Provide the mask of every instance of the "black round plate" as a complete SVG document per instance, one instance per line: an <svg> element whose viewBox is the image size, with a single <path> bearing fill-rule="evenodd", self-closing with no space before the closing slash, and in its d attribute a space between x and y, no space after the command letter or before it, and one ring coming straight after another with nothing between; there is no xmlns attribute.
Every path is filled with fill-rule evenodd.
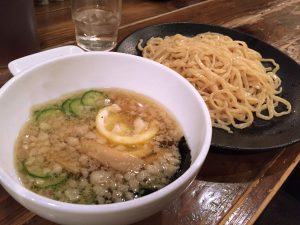
<svg viewBox="0 0 300 225"><path fill-rule="evenodd" d="M254 37L238 31L222 27L204 24L184 23L178 23L160 24L144 28L133 33L123 40L117 47L116 51L141 56L141 52L137 48L137 44L141 38L144 44L150 37L163 37L178 34L189 36L193 36L200 33L207 32L215 32L227 35L236 40L245 41L249 47L261 53L264 58L272 58L281 65L278 74L282 81L283 92L282 97L288 100L292 105L292 113L288 115L276 118L269 121L263 121L257 118L251 127L241 130L237 129L233 129L233 134L230 134L220 129L213 128L212 146L226 149L252 151L258 151L279 148L292 144L300 140L300 68L299 64L277 49L266 43Z"/></svg>

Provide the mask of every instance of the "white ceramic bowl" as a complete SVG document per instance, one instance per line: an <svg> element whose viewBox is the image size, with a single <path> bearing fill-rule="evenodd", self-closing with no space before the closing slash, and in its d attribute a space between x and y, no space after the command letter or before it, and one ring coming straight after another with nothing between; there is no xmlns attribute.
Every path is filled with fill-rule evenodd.
<svg viewBox="0 0 300 225"><path fill-rule="evenodd" d="M21 204L38 215L52 221L62 224L106 224L130 224L156 213L179 195L190 184L197 174L206 157L210 145L212 129L208 110L203 100L192 86L186 80L170 69L155 62L140 57L117 53L99 53L92 52L88 53L81 53L71 56L67 56L52 60L30 69L13 78L0 89L0 181L4 188ZM165 106L175 116L182 127L189 146L191 150L192 160L191 166L185 173L172 183L160 190L138 199L125 202L105 205L82 205L59 202L38 195L23 187L17 175L14 164L14 145L20 129L28 118L31 106L59 97L63 94L77 90L91 88L109 88L116 87L132 90L146 95L156 100Z"/></svg>

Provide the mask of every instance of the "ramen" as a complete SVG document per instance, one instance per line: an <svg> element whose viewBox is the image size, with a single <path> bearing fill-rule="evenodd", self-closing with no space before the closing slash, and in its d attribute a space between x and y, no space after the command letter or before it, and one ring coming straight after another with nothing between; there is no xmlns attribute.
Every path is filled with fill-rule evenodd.
<svg viewBox="0 0 300 225"><path fill-rule="evenodd" d="M250 127L253 123L255 118L266 120L270 120L276 117L280 117L291 113L292 107L289 101L280 96L282 92L281 80L277 73L280 67L273 59L266 59L262 57L260 53L248 47L246 43L238 40L234 40L228 36L216 33L206 32L197 35L193 37L188 37L178 34L162 38L158 37L153 37L148 40L144 49L139 41L138 47L142 52L143 57L151 59L171 68L176 71L189 81L198 91L203 98L209 110L213 127L224 129L229 133L233 133L232 128L243 129Z"/></svg>
<svg viewBox="0 0 300 225"><path fill-rule="evenodd" d="M183 132L177 121L165 108L155 101L143 95L120 89L102 89L76 92L48 102L42 105L33 107L31 117L21 130L15 146L15 158L17 170L21 180L25 187L43 196L60 201L81 204L105 204L130 200L137 198L162 188L174 180L180 170L182 159L179 149L179 142L183 136Z"/></svg>

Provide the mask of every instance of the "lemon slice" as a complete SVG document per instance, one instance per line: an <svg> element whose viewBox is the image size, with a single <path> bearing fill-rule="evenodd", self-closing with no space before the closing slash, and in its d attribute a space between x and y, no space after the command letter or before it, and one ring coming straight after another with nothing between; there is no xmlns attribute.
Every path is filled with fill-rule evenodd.
<svg viewBox="0 0 300 225"><path fill-rule="evenodd" d="M108 129L108 126L112 128L111 123L115 120L113 119L108 122L110 116L114 117L121 112L121 108L116 104L112 104L112 105L105 107L100 110L99 111L96 117L96 127L99 132L108 139L116 143L128 145L137 144L143 143L150 139L158 132L158 128L154 124L154 123L149 124L149 128L138 133L134 133L132 129L131 128L132 132L127 131L131 129L125 124L121 124L120 126L122 130L126 130L126 133L119 132L114 129ZM119 127L119 124L115 124L118 125Z"/></svg>

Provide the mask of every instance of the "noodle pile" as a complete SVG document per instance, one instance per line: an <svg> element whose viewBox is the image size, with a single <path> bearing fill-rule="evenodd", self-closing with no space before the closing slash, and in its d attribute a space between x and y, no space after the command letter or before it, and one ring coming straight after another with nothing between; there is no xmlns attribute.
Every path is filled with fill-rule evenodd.
<svg viewBox="0 0 300 225"><path fill-rule="evenodd" d="M220 34L207 32L193 37L186 37L179 34L172 36L163 38L155 37L150 39L144 48L141 47L141 41L138 46L144 57L154 60L175 70L184 77L196 88L203 98L209 109L213 126L231 132L231 125L235 128L242 129L250 126L254 120L254 115L260 119L267 120L291 113L291 104L286 100L278 96L282 91L280 78L276 74L279 68L273 59L263 59L261 55L252 49L248 48L246 42L232 40L230 37ZM272 67L265 68L262 62L272 64Z"/></svg>

